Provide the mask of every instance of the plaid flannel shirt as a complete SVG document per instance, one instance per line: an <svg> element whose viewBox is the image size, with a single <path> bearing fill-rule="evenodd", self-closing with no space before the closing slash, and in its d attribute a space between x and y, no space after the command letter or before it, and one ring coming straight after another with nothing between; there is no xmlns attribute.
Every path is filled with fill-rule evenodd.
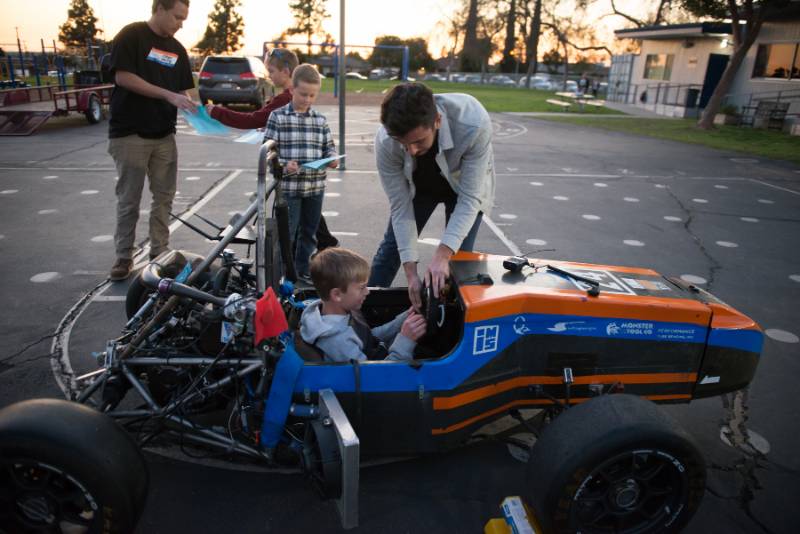
<svg viewBox="0 0 800 534"><path fill-rule="evenodd" d="M292 160L298 161L299 165L335 155L335 147L330 129L324 116L312 109L305 113L295 112L291 103L272 112L267 122L264 139L277 141L280 162L283 165ZM284 193L295 196L311 196L324 191L326 174L325 167L319 170L315 170L301 167L297 174L287 177L282 184Z"/></svg>

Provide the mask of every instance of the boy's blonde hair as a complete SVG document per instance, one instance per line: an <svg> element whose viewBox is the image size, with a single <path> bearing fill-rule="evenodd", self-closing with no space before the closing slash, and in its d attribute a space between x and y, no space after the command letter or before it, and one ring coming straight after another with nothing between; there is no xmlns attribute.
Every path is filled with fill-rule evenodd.
<svg viewBox="0 0 800 534"><path fill-rule="evenodd" d="M294 87L298 86L301 81L310 84L321 85L321 78L318 72L314 66L308 63L299 65L295 68L292 74L292 82Z"/></svg>
<svg viewBox="0 0 800 534"><path fill-rule="evenodd" d="M370 269L367 260L355 252L348 249L337 247L331 247L317 253L310 263L310 276L319 295L322 300L329 300L331 291L336 288L345 291L351 283L365 282L368 278Z"/></svg>
<svg viewBox="0 0 800 534"><path fill-rule="evenodd" d="M267 63L273 65L279 69L288 69L291 74L297 67L299 62L296 54L292 51L286 48L273 48L269 53L267 59Z"/></svg>

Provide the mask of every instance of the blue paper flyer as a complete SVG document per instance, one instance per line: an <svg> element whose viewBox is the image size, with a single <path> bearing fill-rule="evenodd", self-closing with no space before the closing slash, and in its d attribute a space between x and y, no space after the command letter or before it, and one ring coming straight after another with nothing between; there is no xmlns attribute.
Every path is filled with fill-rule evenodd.
<svg viewBox="0 0 800 534"><path fill-rule="evenodd" d="M317 170L321 168L331 162L344 158L347 155L339 155L333 157L325 158L301 164L301 167Z"/></svg>

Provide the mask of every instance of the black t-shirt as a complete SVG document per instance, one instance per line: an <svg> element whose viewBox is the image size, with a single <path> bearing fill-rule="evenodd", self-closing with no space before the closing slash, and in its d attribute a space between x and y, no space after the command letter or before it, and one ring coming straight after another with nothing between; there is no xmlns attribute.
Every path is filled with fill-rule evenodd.
<svg viewBox="0 0 800 534"><path fill-rule="evenodd" d="M194 84L188 56L184 47L173 37L161 37L154 32L145 21L126 25L113 40L110 66L112 74L119 70L137 75L149 83L174 92L179 92L193 88ZM160 138L175 132L177 108L164 100L147 97L131 91L117 85L113 90L110 109L109 137L113 138L136 134L145 138Z"/></svg>
<svg viewBox="0 0 800 534"><path fill-rule="evenodd" d="M445 201L457 198L456 194L441 172L441 170L435 158L439 151L438 142L438 132L431 148L423 155L416 157L416 167L412 175L413 180L415 187L415 195L424 196L433 200Z"/></svg>

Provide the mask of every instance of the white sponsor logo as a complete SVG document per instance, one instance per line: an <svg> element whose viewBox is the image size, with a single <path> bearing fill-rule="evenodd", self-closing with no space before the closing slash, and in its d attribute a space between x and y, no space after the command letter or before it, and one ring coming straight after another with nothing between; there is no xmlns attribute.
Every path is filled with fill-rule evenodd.
<svg viewBox="0 0 800 534"><path fill-rule="evenodd" d="M584 321L574 321L570 322L560 322L556 323L553 327L549 327L548 330L554 332L564 332L569 329L569 325L584 324Z"/></svg>
<svg viewBox="0 0 800 534"><path fill-rule="evenodd" d="M514 332L519 335L524 335L531 331L526 325L526 321L524 316L517 316L514 321L513 328Z"/></svg>
<svg viewBox="0 0 800 534"><path fill-rule="evenodd" d="M701 385L706 384L715 384L720 382L720 376L705 376L700 383Z"/></svg>
<svg viewBox="0 0 800 534"><path fill-rule="evenodd" d="M490 325L488 326L480 326L475 329L473 344L473 354L477 355L496 351L498 346L499 334L499 325Z"/></svg>
<svg viewBox="0 0 800 534"><path fill-rule="evenodd" d="M625 335L630 335L634 336L639 335L648 336L653 334L653 323L645 322L623 322L619 324L614 322L608 324L606 328L606 332L609 336L618 334Z"/></svg>
<svg viewBox="0 0 800 534"><path fill-rule="evenodd" d="M607 335L613 335L617 334L621 331L620 330L619 326L615 323L611 323L607 325L606 330Z"/></svg>

